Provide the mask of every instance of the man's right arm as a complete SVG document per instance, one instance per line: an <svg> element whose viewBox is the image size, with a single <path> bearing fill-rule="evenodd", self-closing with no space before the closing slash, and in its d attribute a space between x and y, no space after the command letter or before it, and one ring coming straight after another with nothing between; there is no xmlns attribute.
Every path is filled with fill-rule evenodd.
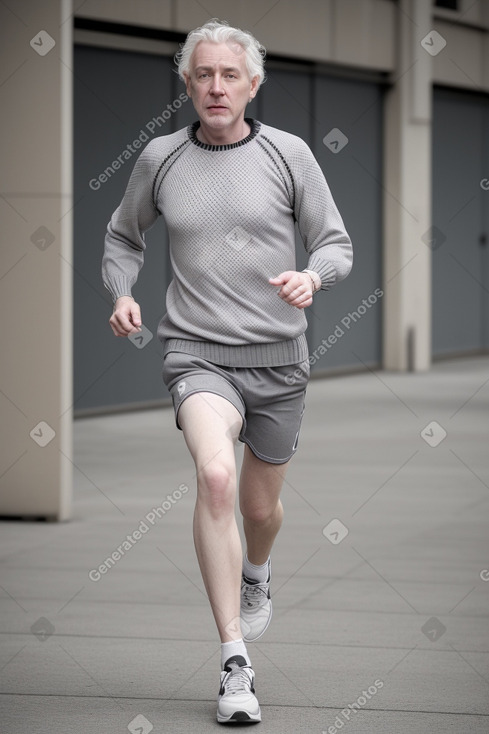
<svg viewBox="0 0 489 734"><path fill-rule="evenodd" d="M136 281L144 260L145 241L144 234L155 222L159 214L153 202L153 185L157 157L152 153L153 147L150 142L134 166L123 200L112 216L107 228L102 265L102 278L105 286L111 294L115 307L119 298L124 297L130 301L132 288Z"/></svg>

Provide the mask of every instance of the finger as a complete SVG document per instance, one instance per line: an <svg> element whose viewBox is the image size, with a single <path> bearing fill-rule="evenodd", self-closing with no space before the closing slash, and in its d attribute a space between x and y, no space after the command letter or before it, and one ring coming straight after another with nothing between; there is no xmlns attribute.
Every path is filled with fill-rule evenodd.
<svg viewBox="0 0 489 734"><path fill-rule="evenodd" d="M126 336L133 331L138 331L141 329L135 327L127 317L122 313L116 311L112 315L110 321L112 327L117 336Z"/></svg>
<svg viewBox="0 0 489 734"><path fill-rule="evenodd" d="M139 327L141 326L141 315L139 306L136 303L131 309L131 314L130 318L134 326Z"/></svg>
<svg viewBox="0 0 489 734"><path fill-rule="evenodd" d="M306 295L312 294L311 288L301 283L298 286L291 288L287 291L287 287L284 286L282 289L288 301L291 302L297 299L301 299Z"/></svg>
<svg viewBox="0 0 489 734"><path fill-rule="evenodd" d="M134 326L132 322L132 313L130 310L126 312L122 311L117 311L113 314L113 318L116 323L117 328L125 334L129 333L133 330Z"/></svg>
<svg viewBox="0 0 489 734"><path fill-rule="evenodd" d="M297 296L286 299L286 300L290 305L298 307L306 307L312 303L312 293L310 291L302 292Z"/></svg>
<svg viewBox="0 0 489 734"><path fill-rule="evenodd" d="M269 278L269 282L273 285L282 285L288 282L296 273L293 271L284 271L277 276L273 278Z"/></svg>
<svg viewBox="0 0 489 734"><path fill-rule="evenodd" d="M109 323L115 336L123 337L128 335L125 332L121 330L116 321L111 318L109 321Z"/></svg>
<svg viewBox="0 0 489 734"><path fill-rule="evenodd" d="M296 307L300 309L303 309L312 305L313 300L312 297L309 297L305 300L304 300L298 304L297 305Z"/></svg>

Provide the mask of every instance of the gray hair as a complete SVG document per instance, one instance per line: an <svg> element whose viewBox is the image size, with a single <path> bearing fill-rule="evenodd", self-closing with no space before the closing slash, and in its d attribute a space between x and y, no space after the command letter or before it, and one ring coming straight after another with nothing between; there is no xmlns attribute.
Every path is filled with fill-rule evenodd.
<svg viewBox="0 0 489 734"><path fill-rule="evenodd" d="M232 27L226 22L214 18L203 25L190 32L180 50L175 56L175 61L180 79L185 80L184 73L189 74L191 57L198 43L204 41L217 43L236 44L242 47L246 55L246 65L250 79L258 76L258 88L265 79L264 60L266 51L264 47L247 31Z"/></svg>

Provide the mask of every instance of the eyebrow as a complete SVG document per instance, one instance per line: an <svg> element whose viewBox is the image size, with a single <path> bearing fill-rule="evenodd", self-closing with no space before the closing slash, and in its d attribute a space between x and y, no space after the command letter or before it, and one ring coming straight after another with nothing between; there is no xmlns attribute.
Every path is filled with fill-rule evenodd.
<svg viewBox="0 0 489 734"><path fill-rule="evenodd" d="M200 65L195 68L196 73L198 71L209 71L213 70L214 66L206 65ZM240 69L236 67L230 66L224 68L224 71L227 72L232 71L237 73L241 73Z"/></svg>

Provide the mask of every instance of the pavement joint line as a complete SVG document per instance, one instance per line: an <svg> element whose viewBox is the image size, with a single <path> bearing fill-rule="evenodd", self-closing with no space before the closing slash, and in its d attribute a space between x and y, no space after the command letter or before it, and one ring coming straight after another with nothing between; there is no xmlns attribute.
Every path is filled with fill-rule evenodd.
<svg viewBox="0 0 489 734"><path fill-rule="evenodd" d="M353 644L346 643L306 642L294 643L284 639L280 640L265 642L261 642L259 647L268 646L276 646L299 647L330 648L361 650L367 649L386 651L413 649L406 645L362 645L357 643ZM129 636L99 636L94 635L86 636L55 632L57 633L52 634L58 638L78 640L92 639L101 640L124 640L142 642L163 642L167 643L178 642L183 642L197 644L215 645L215 639L209 640L182 638L139 637ZM428 652L436 654L443 653L452 653L453 650L440 646L436 648L427 645L424 647L417 646L418 651ZM482 650L478 648L469 650L463 649L458 652L470 654L479 654L484 655L489 654L489 650ZM22 632L1 632L0 635L7 635L13 637L30 637L32 633Z"/></svg>
<svg viewBox="0 0 489 734"><path fill-rule="evenodd" d="M463 716L468 716L489 718L489 713L444 711L438 710L386 708L370 708L364 707L356 713L359 714L363 712L377 713L381 712L390 713L402 713L432 715ZM162 696L154 697L147 697L113 696L113 700L130 701L164 701L178 703L184 703L186 702L205 705L210 704L215 704L215 699L202 699L188 698L170 699ZM18 693L0 692L0 696L17 696L34 698L89 699L100 699L105 700L106 696L63 694ZM275 708L282 709L332 710L335 711L344 707L342 704L338 705L324 705L320 706L314 705L272 703L268 704L260 704L262 708L271 709Z"/></svg>
<svg viewBox="0 0 489 734"><path fill-rule="evenodd" d="M285 615L296 609L300 609L302 604L307 600L312 598L319 594L339 581L346 580L350 573L362 567L365 563L360 562L347 572L344 575L330 578L321 586L317 589L308 593L297 602L288 607L285 612ZM323 578L319 576L313 578ZM273 595L277 595L275 591ZM279 587L279 589L283 587Z"/></svg>

